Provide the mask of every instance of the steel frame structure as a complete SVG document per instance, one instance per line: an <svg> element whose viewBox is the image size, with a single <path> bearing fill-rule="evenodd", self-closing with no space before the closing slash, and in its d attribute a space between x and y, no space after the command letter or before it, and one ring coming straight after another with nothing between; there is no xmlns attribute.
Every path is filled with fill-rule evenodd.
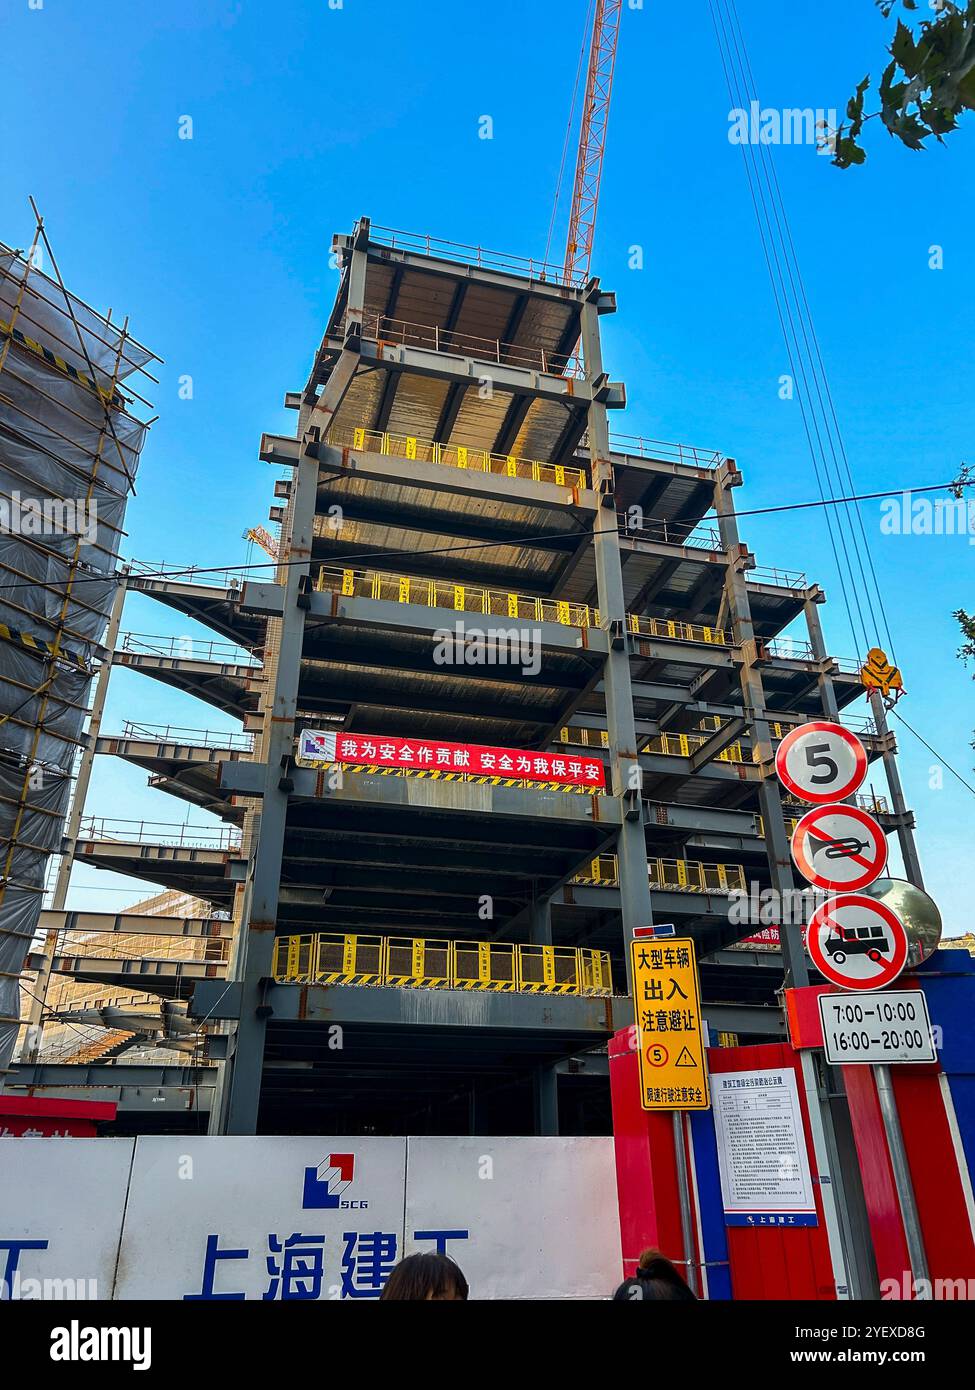
<svg viewBox="0 0 975 1390"><path fill-rule="evenodd" d="M805 718L838 717L863 693L856 666L828 657L818 616L824 593L800 577L759 570L738 532L732 497L743 480L735 461L685 449L613 448L607 422L626 394L604 371L598 321L616 305L597 280L574 286L374 236L365 218L334 244L343 269L335 303L305 387L284 398L298 416L296 436L264 435L260 457L288 470L274 492L283 505L279 561L271 581L132 574L128 588L149 594L237 645L208 659L122 645L114 660L192 694L240 719L254 746L141 729L100 737L92 750L144 767L154 785L239 827L240 842L185 846L149 831L137 837L81 829L74 852L86 862L133 873L232 908L237 928L230 968L202 980L160 971L159 992L189 1000L189 1015L208 1033L207 1061L219 1063L212 1131L250 1134L305 1105L321 1117L332 1091L368 1109L387 1088L431 1087L433 1100L515 1076L533 1088L535 1132L558 1130L557 1068L608 1039L629 1008L624 1000L466 994L275 983L275 937L312 931L363 932L579 946L612 951L616 981L626 978L624 943L635 926L673 919L698 939L708 981L732 979L741 1006L709 1015L759 1036L782 1030L774 989L808 978L798 928L784 930L781 961L725 951L750 930L730 922L728 894L650 884L648 858L739 865L748 883L791 890L788 822L801 812L785 803L771 769L776 738ZM296 735L306 726L556 749L564 732L593 731L610 786L603 797L368 774L335 775L296 760ZM486 621L463 607L466 586L598 609L599 625L498 617L537 651L538 669L436 665L436 634L452 621ZM455 612L399 601L318 587L319 572L351 565L455 584ZM867 752L886 767L892 807L880 819L913 854L912 820L901 795L890 736L877 713ZM436 349L376 337L384 320L429 323ZM581 379L526 364L566 355L582 339ZM513 460L511 471L476 471L457 463L462 448ZM527 476L518 459L582 471L589 485L558 485L554 471ZM480 360L463 349L472 340L515 345L517 361ZM617 855L616 883L577 881L596 856ZM794 621L805 621L808 643L771 646ZM59 963L89 977L98 964L64 951ZM410 455L410 440L439 444L438 462ZM749 990L745 961L766 960L757 994ZM349 1050L329 1051L329 1028L348 1032ZM403 439L403 454L369 446L379 438ZM493 915L477 918L485 896Z"/></svg>

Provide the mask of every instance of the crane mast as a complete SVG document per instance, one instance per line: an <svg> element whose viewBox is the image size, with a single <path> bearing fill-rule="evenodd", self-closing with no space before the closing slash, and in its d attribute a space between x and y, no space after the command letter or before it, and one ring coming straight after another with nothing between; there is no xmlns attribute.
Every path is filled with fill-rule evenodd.
<svg viewBox="0 0 975 1390"><path fill-rule="evenodd" d="M565 279L571 283L588 279L605 149L611 96L623 0L596 0L572 201L564 267Z"/></svg>

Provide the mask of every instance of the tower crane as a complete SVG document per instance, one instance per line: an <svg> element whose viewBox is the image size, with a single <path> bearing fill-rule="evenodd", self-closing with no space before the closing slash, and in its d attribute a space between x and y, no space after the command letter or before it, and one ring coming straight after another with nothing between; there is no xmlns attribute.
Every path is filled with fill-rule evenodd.
<svg viewBox="0 0 975 1390"><path fill-rule="evenodd" d="M596 0L570 215L564 266L565 278L570 284L588 279L600 188L623 0Z"/></svg>

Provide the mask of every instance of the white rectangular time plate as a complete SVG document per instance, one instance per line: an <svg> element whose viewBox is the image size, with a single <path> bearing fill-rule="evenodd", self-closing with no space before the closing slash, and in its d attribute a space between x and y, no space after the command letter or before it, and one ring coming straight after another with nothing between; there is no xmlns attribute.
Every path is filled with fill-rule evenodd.
<svg viewBox="0 0 975 1390"><path fill-rule="evenodd" d="M826 1061L834 1065L931 1063L937 1060L925 995L921 990L884 991L856 993L823 993L819 997Z"/></svg>

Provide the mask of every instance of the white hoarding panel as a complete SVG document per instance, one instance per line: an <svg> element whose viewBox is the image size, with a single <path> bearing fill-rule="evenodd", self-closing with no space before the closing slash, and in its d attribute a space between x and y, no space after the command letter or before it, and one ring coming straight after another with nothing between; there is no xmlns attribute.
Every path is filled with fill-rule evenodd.
<svg viewBox="0 0 975 1390"><path fill-rule="evenodd" d="M53 1138L9 1137L0 1139L0 1280L4 1280L0 1298L29 1299L111 1299L126 1191L135 1143L133 1138Z"/></svg>
<svg viewBox="0 0 975 1390"><path fill-rule="evenodd" d="M608 1298L623 1277L613 1138L409 1138L406 1222L406 1251L443 1249L457 1261L469 1281L471 1299Z"/></svg>
<svg viewBox="0 0 975 1390"><path fill-rule="evenodd" d="M116 1297L123 1299L230 1300L243 1298L269 1301L377 1298L393 1265L403 1256L406 1138L141 1137L137 1143L122 1241Z"/></svg>

